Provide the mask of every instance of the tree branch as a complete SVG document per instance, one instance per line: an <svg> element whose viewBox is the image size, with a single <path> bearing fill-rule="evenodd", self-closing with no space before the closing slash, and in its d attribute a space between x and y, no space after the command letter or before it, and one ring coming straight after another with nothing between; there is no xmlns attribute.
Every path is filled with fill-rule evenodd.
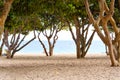
<svg viewBox="0 0 120 80"><path fill-rule="evenodd" d="M48 56L48 53L44 44L40 38L40 33L38 33L38 39L43 48L45 52L46 56Z"/></svg>

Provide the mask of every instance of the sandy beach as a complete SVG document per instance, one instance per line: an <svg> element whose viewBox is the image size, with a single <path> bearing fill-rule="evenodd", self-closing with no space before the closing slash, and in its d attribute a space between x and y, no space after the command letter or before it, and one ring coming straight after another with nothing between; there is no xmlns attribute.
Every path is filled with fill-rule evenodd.
<svg viewBox="0 0 120 80"><path fill-rule="evenodd" d="M120 80L120 67L110 67L110 59L106 55L90 54L92 55L87 55L85 59L76 59L76 57L75 56L67 55L57 55L50 57L34 55L35 56L21 55L17 55L12 59L7 59L4 57L0 57L0 80Z"/></svg>

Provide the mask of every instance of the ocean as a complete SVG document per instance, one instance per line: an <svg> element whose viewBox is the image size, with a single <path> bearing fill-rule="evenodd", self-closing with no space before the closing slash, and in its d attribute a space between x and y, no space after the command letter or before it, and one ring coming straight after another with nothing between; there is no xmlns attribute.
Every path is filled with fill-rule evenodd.
<svg viewBox="0 0 120 80"><path fill-rule="evenodd" d="M56 53L62 54L63 53L72 53L70 54L74 53L73 54L76 52L76 48L74 42L75 41L69 40L58 40L55 45L54 51L54 55ZM38 53L39 54L44 52L44 51L40 43L40 42L35 40L35 41L32 42L25 47L17 53L23 53L27 54L31 53L35 54L33 53ZM102 41L100 41L94 40L91 45L89 50L88 53L105 53L105 46ZM48 49L47 41L44 41L44 42L47 47L46 48Z"/></svg>

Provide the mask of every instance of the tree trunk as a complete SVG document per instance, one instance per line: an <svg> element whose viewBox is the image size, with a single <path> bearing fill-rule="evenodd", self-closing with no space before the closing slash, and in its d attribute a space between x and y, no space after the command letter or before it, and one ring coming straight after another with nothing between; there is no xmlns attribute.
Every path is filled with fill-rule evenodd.
<svg viewBox="0 0 120 80"><path fill-rule="evenodd" d="M106 54L109 55L109 53L107 45L105 45Z"/></svg>
<svg viewBox="0 0 120 80"><path fill-rule="evenodd" d="M108 51L109 49L110 58L111 62L111 66L118 66L118 64L115 58L114 52L113 49L112 43L109 39Z"/></svg>
<svg viewBox="0 0 120 80"><path fill-rule="evenodd" d="M81 53L80 46L79 42L77 42L76 47L77 59L81 58Z"/></svg>
<svg viewBox="0 0 120 80"><path fill-rule="evenodd" d="M0 57L2 54L2 52L4 44L4 39L3 37L2 42L0 49Z"/></svg>
<svg viewBox="0 0 120 80"><path fill-rule="evenodd" d="M88 31L86 32L86 36L80 35L84 37L84 41L83 41L84 44L82 44L82 41L81 44L82 44L82 48L81 49L82 50L82 54L81 55L82 58L84 58L87 53L89 49L93 39L95 33L95 29L90 37L87 42L87 35L88 35ZM88 27L87 29L89 29ZM89 26L88 26L89 27ZM83 32L82 33L83 33Z"/></svg>
<svg viewBox="0 0 120 80"><path fill-rule="evenodd" d="M12 52L11 56L9 57L13 58L15 53L16 52Z"/></svg>
<svg viewBox="0 0 120 80"><path fill-rule="evenodd" d="M47 37L49 49L49 56L52 56L53 54L53 49L52 44L49 37Z"/></svg>
<svg viewBox="0 0 120 80"><path fill-rule="evenodd" d="M53 47L50 47L49 50L49 55L52 56L53 56Z"/></svg>
<svg viewBox="0 0 120 80"><path fill-rule="evenodd" d="M0 49L0 56L2 56L2 49Z"/></svg>
<svg viewBox="0 0 120 80"><path fill-rule="evenodd" d="M120 65L120 40L118 43L118 61Z"/></svg>
<svg viewBox="0 0 120 80"><path fill-rule="evenodd" d="M80 41L80 27L78 18L75 16L74 17L74 21L76 29L76 52L78 60L80 57L81 59L81 54Z"/></svg>
<svg viewBox="0 0 120 80"><path fill-rule="evenodd" d="M11 57L11 50L7 50L7 58L10 59Z"/></svg>
<svg viewBox="0 0 120 80"><path fill-rule="evenodd" d="M40 38L40 32L38 35L38 39L43 48L46 55L47 57L48 55L48 53L46 49L45 45Z"/></svg>
<svg viewBox="0 0 120 80"><path fill-rule="evenodd" d="M4 25L6 20L11 7L12 3L14 0L4 0L4 4L2 12L2 15L0 17L0 38L1 40L1 36L4 30Z"/></svg>

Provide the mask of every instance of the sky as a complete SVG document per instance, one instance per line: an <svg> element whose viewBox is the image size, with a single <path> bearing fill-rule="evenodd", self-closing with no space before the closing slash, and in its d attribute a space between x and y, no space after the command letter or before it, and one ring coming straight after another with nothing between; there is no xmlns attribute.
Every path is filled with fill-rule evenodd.
<svg viewBox="0 0 120 80"><path fill-rule="evenodd" d="M59 36L58 40L72 40L72 38L71 34L69 30L63 30L59 32L58 35ZM94 30L92 26L90 26L88 35L90 38L91 33L92 35L93 30ZM33 32L29 32L31 33L27 36L26 40L28 40L32 38L33 36ZM99 35L98 37L97 33L95 33L94 38L94 40L100 40ZM41 34L41 39L44 40L46 40L46 38L42 35ZM75 28L73 26L73 31L75 34Z"/></svg>

